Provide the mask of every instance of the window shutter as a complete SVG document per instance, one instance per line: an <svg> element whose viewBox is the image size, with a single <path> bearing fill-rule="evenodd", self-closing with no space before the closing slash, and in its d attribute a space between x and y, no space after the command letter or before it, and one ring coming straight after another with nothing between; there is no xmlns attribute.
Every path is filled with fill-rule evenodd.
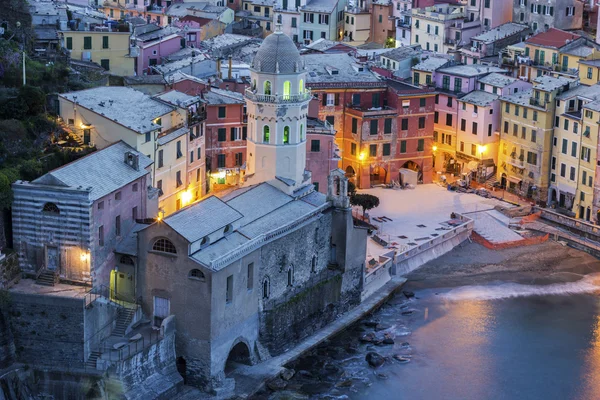
<svg viewBox="0 0 600 400"><path fill-rule="evenodd" d="M527 0L523 0L524 3L523 3L526 8L527 5Z"/></svg>
<svg viewBox="0 0 600 400"><path fill-rule="evenodd" d="M235 140L235 128L230 128L230 140L233 141Z"/></svg>
<svg viewBox="0 0 600 400"><path fill-rule="evenodd" d="M322 106L326 106L327 101L326 98L327 100L327 95L328 94L324 93L322 95Z"/></svg>
<svg viewBox="0 0 600 400"><path fill-rule="evenodd" d="M565 16L569 16L569 8L567 7L565 11Z"/></svg>
<svg viewBox="0 0 600 400"><path fill-rule="evenodd" d="M341 94L337 93L335 95L335 106L338 106L339 104L340 95Z"/></svg>
<svg viewBox="0 0 600 400"><path fill-rule="evenodd" d="M549 8L550 8L549 12L551 17L552 15L553 17L553 11L554 7L550 6Z"/></svg>
<svg viewBox="0 0 600 400"><path fill-rule="evenodd" d="M531 4L531 11L533 14L534 10L535 4Z"/></svg>

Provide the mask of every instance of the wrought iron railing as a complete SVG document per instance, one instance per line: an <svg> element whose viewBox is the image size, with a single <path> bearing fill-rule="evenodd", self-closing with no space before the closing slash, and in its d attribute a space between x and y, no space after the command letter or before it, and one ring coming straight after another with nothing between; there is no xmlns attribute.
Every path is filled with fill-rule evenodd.
<svg viewBox="0 0 600 400"><path fill-rule="evenodd" d="M278 102L289 103L302 102L311 99L311 94L309 90L307 90L303 93L298 94L294 95L273 95L259 94L252 90L248 88L245 92L246 97L254 101L272 103L280 103Z"/></svg>

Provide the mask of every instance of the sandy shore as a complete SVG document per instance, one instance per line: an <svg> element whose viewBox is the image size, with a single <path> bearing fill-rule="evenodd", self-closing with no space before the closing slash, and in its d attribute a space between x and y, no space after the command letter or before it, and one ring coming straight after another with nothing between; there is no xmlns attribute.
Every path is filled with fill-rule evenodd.
<svg viewBox="0 0 600 400"><path fill-rule="evenodd" d="M445 287L479 284L496 281L541 284L581 280L583 275L600 271L600 260L586 253L551 241L542 244L508 249L498 251L490 250L478 244L467 242L441 257L426 264L409 274L406 287L416 289L422 288Z"/></svg>

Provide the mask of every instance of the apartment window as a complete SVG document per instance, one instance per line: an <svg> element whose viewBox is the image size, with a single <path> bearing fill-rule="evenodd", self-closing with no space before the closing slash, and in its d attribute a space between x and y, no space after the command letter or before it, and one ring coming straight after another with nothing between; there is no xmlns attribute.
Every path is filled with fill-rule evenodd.
<svg viewBox="0 0 600 400"><path fill-rule="evenodd" d="M456 92L460 92L462 88L462 79L460 78L455 78L454 81L454 91Z"/></svg>
<svg viewBox="0 0 600 400"><path fill-rule="evenodd" d="M156 187L159 191L159 196L162 196L163 195L162 184L162 180L158 180L156 184Z"/></svg>
<svg viewBox="0 0 600 400"><path fill-rule="evenodd" d="M426 29L427 33L430 33L431 29L431 25L429 24L427 24L427 28Z"/></svg>
<svg viewBox="0 0 600 400"><path fill-rule="evenodd" d="M450 84L450 77L446 75L444 75L442 81L442 85L444 90L449 90Z"/></svg>
<svg viewBox="0 0 600 400"><path fill-rule="evenodd" d="M522 127L521 137L522 139L526 139L526 128L524 127Z"/></svg>
<svg viewBox="0 0 600 400"><path fill-rule="evenodd" d="M461 131L466 131L466 121L465 119L461 119Z"/></svg>
<svg viewBox="0 0 600 400"><path fill-rule="evenodd" d="M535 129L532 129L531 134L531 142L536 143L537 139L537 133Z"/></svg>
<svg viewBox="0 0 600 400"><path fill-rule="evenodd" d="M434 142L438 142L438 135L439 135L437 131L433 131L433 140Z"/></svg>
<svg viewBox="0 0 600 400"><path fill-rule="evenodd" d="M178 188L183 185L181 178L181 171L177 171L176 174L176 187Z"/></svg>
<svg viewBox="0 0 600 400"><path fill-rule="evenodd" d="M563 163L561 163L560 170L560 176L562 177L566 177L566 165Z"/></svg>
<svg viewBox="0 0 600 400"><path fill-rule="evenodd" d="M511 104L507 103L505 105L505 113L510 113L510 105Z"/></svg>
<svg viewBox="0 0 600 400"><path fill-rule="evenodd" d="M115 217L115 230L116 236L121 236L121 219L120 215L119 215Z"/></svg>
<svg viewBox="0 0 600 400"><path fill-rule="evenodd" d="M556 175L557 174L553 173L550 176L550 180L551 182L555 182L556 180Z"/></svg>
<svg viewBox="0 0 600 400"><path fill-rule="evenodd" d="M98 227L98 243L100 247L104 246L104 229L103 225Z"/></svg>
<svg viewBox="0 0 600 400"><path fill-rule="evenodd" d="M523 110L523 117L525 120L528 116L528 110L529 109L525 108Z"/></svg>
<svg viewBox="0 0 600 400"><path fill-rule="evenodd" d="M115 195L115 199L116 201L120 201L121 199L121 192L119 191L120 192L116 192Z"/></svg>
<svg viewBox="0 0 600 400"><path fill-rule="evenodd" d="M567 154L568 148L568 140L566 139L562 139L562 148L561 150L562 154Z"/></svg>
<svg viewBox="0 0 600 400"><path fill-rule="evenodd" d="M407 149L407 144L406 140L402 140L401 142L400 140L400 153L406 153Z"/></svg>
<svg viewBox="0 0 600 400"><path fill-rule="evenodd" d="M420 107L425 107L426 105L426 98L420 98Z"/></svg>
<svg viewBox="0 0 600 400"><path fill-rule="evenodd" d="M435 97L435 104L439 104L439 94L436 94Z"/></svg>
<svg viewBox="0 0 600 400"><path fill-rule="evenodd" d="M92 48L92 37L88 36L84 37L84 49L87 50L91 50Z"/></svg>
<svg viewBox="0 0 600 400"><path fill-rule="evenodd" d="M590 67L588 67L587 70L587 79L592 79L593 75L593 69Z"/></svg>
<svg viewBox="0 0 600 400"><path fill-rule="evenodd" d="M419 35L415 35L415 43L419 43ZM417 22L417 27L418 25L418 20Z"/></svg>
<svg viewBox="0 0 600 400"><path fill-rule="evenodd" d="M574 122L573 131L576 135L578 132L578 123L576 122Z"/></svg>
<svg viewBox="0 0 600 400"><path fill-rule="evenodd" d="M352 126L351 124L352 129L352 133L356 134L357 133L357 129L358 121L357 119L353 117L352 120Z"/></svg>
<svg viewBox="0 0 600 400"><path fill-rule="evenodd" d="M177 159L181 158L183 154L182 151L181 145L181 141L177 141L176 146L176 157Z"/></svg>
<svg viewBox="0 0 600 400"><path fill-rule="evenodd" d="M477 122L473 122L472 125L472 134L477 135L478 133L478 126Z"/></svg>
<svg viewBox="0 0 600 400"><path fill-rule="evenodd" d="M324 95L324 99L325 101L323 105L328 106L334 106L335 96L335 94L331 93L327 93L325 97Z"/></svg>
<svg viewBox="0 0 600 400"><path fill-rule="evenodd" d="M226 303L231 303L233 298L233 275L231 275L227 277L226 284Z"/></svg>
<svg viewBox="0 0 600 400"><path fill-rule="evenodd" d="M537 153L531 152L527 152L527 163L533 165L537 165Z"/></svg>
<svg viewBox="0 0 600 400"><path fill-rule="evenodd" d="M226 155L224 154L218 154L217 157L217 167L220 168L225 168L226 164Z"/></svg>
<svg viewBox="0 0 600 400"><path fill-rule="evenodd" d="M574 15L574 11L575 7L573 6L568 6L566 9L566 16L572 16Z"/></svg>
<svg viewBox="0 0 600 400"><path fill-rule="evenodd" d="M519 116L520 107L517 105L515 105L515 116Z"/></svg>
<svg viewBox="0 0 600 400"><path fill-rule="evenodd" d="M453 103L453 98L451 97L447 97L447 107L452 107Z"/></svg>
<svg viewBox="0 0 600 400"><path fill-rule="evenodd" d="M378 120L375 119L370 121L370 135L375 135L377 134L378 126Z"/></svg>
<svg viewBox="0 0 600 400"><path fill-rule="evenodd" d="M424 129L425 127L425 117L419 117L418 124L418 128L420 129Z"/></svg>
<svg viewBox="0 0 600 400"><path fill-rule="evenodd" d="M385 156L389 156L391 153L391 144L389 143L385 143L383 144L382 155Z"/></svg>
<svg viewBox="0 0 600 400"><path fill-rule="evenodd" d="M356 143L351 143L351 155L354 155L355 157L357 150L356 152L357 148Z"/></svg>
<svg viewBox="0 0 600 400"><path fill-rule="evenodd" d="M556 157L553 156L551 162L551 169L554 170L556 169L556 159L557 161Z"/></svg>
<svg viewBox="0 0 600 400"><path fill-rule="evenodd" d="M569 120L565 118L564 123L564 130L568 130L569 128Z"/></svg>
<svg viewBox="0 0 600 400"><path fill-rule="evenodd" d="M361 100L361 95L357 93L356 93L352 95L352 105L355 106L360 106Z"/></svg>
<svg viewBox="0 0 600 400"><path fill-rule="evenodd" d="M230 128L230 140L232 141L241 140L240 132L240 128L238 127L234 127Z"/></svg>
<svg viewBox="0 0 600 400"><path fill-rule="evenodd" d="M291 22L291 26L292 28L296 28L297 26L297 18L293 17L292 16Z"/></svg>
<svg viewBox="0 0 600 400"><path fill-rule="evenodd" d="M247 269L247 289L249 290L253 289L253 281L254 267L254 263L249 263Z"/></svg>
<svg viewBox="0 0 600 400"><path fill-rule="evenodd" d="M67 37L66 40L66 48L70 50L72 50L73 46L73 42L72 37ZM588 69L591 70L591 68Z"/></svg>
<svg viewBox="0 0 600 400"><path fill-rule="evenodd" d="M533 111L533 121L538 121L538 113L537 111Z"/></svg>
<svg viewBox="0 0 600 400"><path fill-rule="evenodd" d="M452 114L446 114L446 126L452 126Z"/></svg>
<svg viewBox="0 0 600 400"><path fill-rule="evenodd" d="M581 160L588 162L590 161L591 149L590 149L586 147L582 146L581 151Z"/></svg>
<svg viewBox="0 0 600 400"><path fill-rule="evenodd" d="M243 163L243 153L241 152L237 152L239 153L235 153L235 166L241 166Z"/></svg>
<svg viewBox="0 0 600 400"><path fill-rule="evenodd" d="M137 206L136 206L132 208L132 219L135 221L137 219L138 215L138 210Z"/></svg>
<svg viewBox="0 0 600 400"><path fill-rule="evenodd" d="M369 151L370 157L376 157L377 155L377 145L375 144L371 144L369 147Z"/></svg>
<svg viewBox="0 0 600 400"><path fill-rule="evenodd" d="M311 152L320 152L320 140L311 140Z"/></svg>
<svg viewBox="0 0 600 400"><path fill-rule="evenodd" d="M435 111L434 114L434 123L436 123L437 124L439 120L439 115L438 111Z"/></svg>
<svg viewBox="0 0 600 400"><path fill-rule="evenodd" d="M439 26L435 26L434 31L435 35L438 35L439 33Z"/></svg>
<svg viewBox="0 0 600 400"><path fill-rule="evenodd" d="M387 118L384 122L384 134L391 134L392 132L392 120L391 118Z"/></svg>
<svg viewBox="0 0 600 400"><path fill-rule="evenodd" d="M103 36L102 39L102 48L104 49L108 49L109 47L109 36Z"/></svg>
<svg viewBox="0 0 600 400"><path fill-rule="evenodd" d="M577 144L576 142L572 142L571 152L571 156L573 157L577 157Z"/></svg>
<svg viewBox="0 0 600 400"><path fill-rule="evenodd" d="M199 160L201 159L201 148L198 148L197 151L197 155L196 159Z"/></svg>
<svg viewBox="0 0 600 400"><path fill-rule="evenodd" d="M189 161L191 165L194 161L194 151L190 151L190 156Z"/></svg>
<svg viewBox="0 0 600 400"><path fill-rule="evenodd" d="M335 117L333 116L326 116L326 120L329 124L333 126L335 121Z"/></svg>
<svg viewBox="0 0 600 400"><path fill-rule="evenodd" d="M509 123L506 121L504 121L504 133L507 134L508 134L509 128Z"/></svg>
<svg viewBox="0 0 600 400"><path fill-rule="evenodd" d="M557 115L555 118L555 127L557 127L558 128L560 124L560 119Z"/></svg>
<svg viewBox="0 0 600 400"><path fill-rule="evenodd" d="M226 118L226 107L219 107L218 110L218 118Z"/></svg>
<svg viewBox="0 0 600 400"><path fill-rule="evenodd" d="M424 139L418 139L417 146L417 151L420 152L424 151Z"/></svg>
<svg viewBox="0 0 600 400"><path fill-rule="evenodd" d="M476 150L477 152L477 148L476 144L472 144L471 147L471 154L472 156L476 156L477 155Z"/></svg>
<svg viewBox="0 0 600 400"><path fill-rule="evenodd" d="M218 131L218 140L219 142L223 142L226 141L226 128L219 128Z"/></svg>
<svg viewBox="0 0 600 400"><path fill-rule="evenodd" d="M569 178L571 181L575 181L576 173L576 168L574 167L570 167L570 174Z"/></svg>

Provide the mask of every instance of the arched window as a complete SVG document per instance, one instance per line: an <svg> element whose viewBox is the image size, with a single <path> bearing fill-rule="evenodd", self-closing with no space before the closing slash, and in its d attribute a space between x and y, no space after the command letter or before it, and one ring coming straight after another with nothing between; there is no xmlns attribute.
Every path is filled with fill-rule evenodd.
<svg viewBox="0 0 600 400"><path fill-rule="evenodd" d="M122 255L119 260L120 264L127 265L134 265L134 261L133 260L130 256L124 255Z"/></svg>
<svg viewBox="0 0 600 400"><path fill-rule="evenodd" d="M204 247L208 245L209 243L210 245L210 240L208 236L206 236L202 238L201 243L201 247Z"/></svg>
<svg viewBox="0 0 600 400"><path fill-rule="evenodd" d="M285 126L284 128L283 137L283 144L289 144L290 129L289 126Z"/></svg>
<svg viewBox="0 0 600 400"><path fill-rule="evenodd" d="M303 79L300 79L299 84L299 93L303 93L304 91L304 84Z"/></svg>
<svg viewBox="0 0 600 400"><path fill-rule="evenodd" d="M316 273L317 262L317 258L315 254L312 258L311 263L311 271L312 273Z"/></svg>
<svg viewBox="0 0 600 400"><path fill-rule="evenodd" d="M304 139L304 135L303 124L300 124L300 141L303 141Z"/></svg>
<svg viewBox="0 0 600 400"><path fill-rule="evenodd" d="M223 233L225 234L231 231L232 227L232 226L233 225L229 224L224 228Z"/></svg>
<svg viewBox="0 0 600 400"><path fill-rule="evenodd" d="M57 214L57 215L60 214L60 211L56 204L51 202L47 202L49 203L45 203L45 204L42 211L46 213Z"/></svg>
<svg viewBox="0 0 600 400"><path fill-rule="evenodd" d="M263 142L265 143L269 143L270 141L270 129L268 125L265 125L263 129Z"/></svg>
<svg viewBox="0 0 600 400"><path fill-rule="evenodd" d="M291 82L289 81L285 81L283 87L283 93L284 99L289 99L289 98L291 94Z"/></svg>
<svg viewBox="0 0 600 400"><path fill-rule="evenodd" d="M264 84L264 94L267 95L271 95L271 82L269 81L265 81Z"/></svg>
<svg viewBox="0 0 600 400"><path fill-rule="evenodd" d="M288 268L287 275L287 286L289 287L293 286L294 277L294 273L293 266L291 266Z"/></svg>
<svg viewBox="0 0 600 400"><path fill-rule="evenodd" d="M176 248L175 247L172 242L167 239L159 239L154 242L152 249L155 251L163 252L166 253L177 254Z"/></svg>
<svg viewBox="0 0 600 400"><path fill-rule="evenodd" d="M189 280L190 279L202 281L205 281L205 274L201 271L198 269L191 269L188 275Z"/></svg>
<svg viewBox="0 0 600 400"><path fill-rule="evenodd" d="M268 276L264 278L263 283L263 299L268 299L270 295L270 281Z"/></svg>

